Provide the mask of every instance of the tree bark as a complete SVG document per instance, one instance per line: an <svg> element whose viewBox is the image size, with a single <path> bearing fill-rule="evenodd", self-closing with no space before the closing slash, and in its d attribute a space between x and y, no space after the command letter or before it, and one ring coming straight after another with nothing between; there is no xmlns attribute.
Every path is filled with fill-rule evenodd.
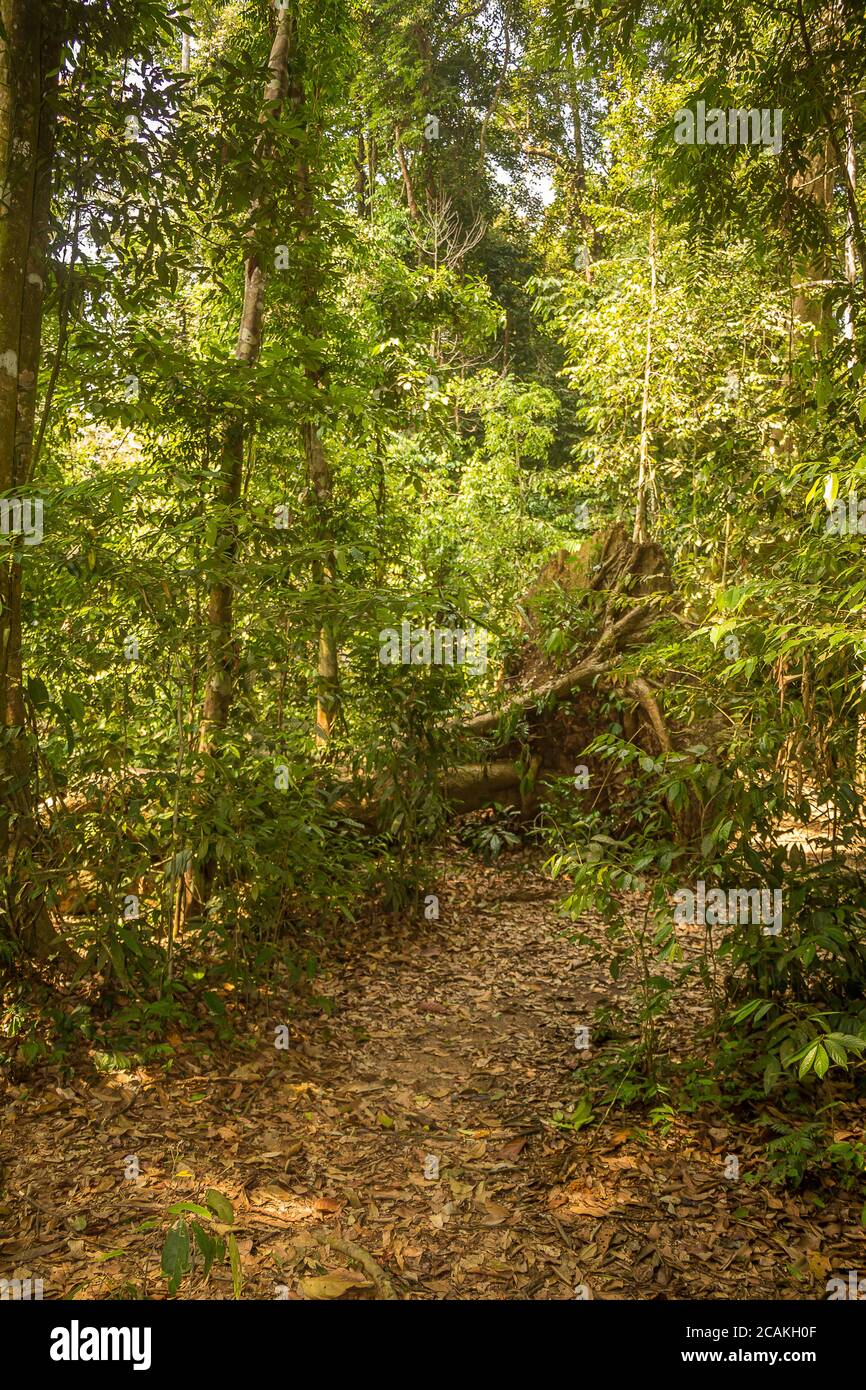
<svg viewBox="0 0 866 1390"><path fill-rule="evenodd" d="M326 547L324 558L316 558L313 565L313 578L325 597L326 613L319 631L317 676L316 738L320 746L326 745L338 713L340 701L340 680L336 631L331 611L336 565L330 539L327 535L333 491L332 474L315 422L307 421L302 429L307 469L316 500L319 531Z"/></svg>
<svg viewBox="0 0 866 1390"><path fill-rule="evenodd" d="M648 499L652 481L652 464L650 450L649 410L653 344L653 334L657 295L656 262L656 224L655 189L653 189L649 232L648 261L650 273L650 300L647 323L640 426L639 463L633 540L640 544L646 543L648 536Z"/></svg>
<svg viewBox="0 0 866 1390"><path fill-rule="evenodd" d="M415 196L409 169L401 139L401 131L398 125L395 130L395 145L404 185L409 213L413 220L418 220L420 215Z"/></svg>
<svg viewBox="0 0 866 1390"><path fill-rule="evenodd" d="M597 233L586 211L586 168L580 106L580 100L573 48L569 41L566 56L567 91L571 119L572 139L574 148L571 179L571 220L573 228L580 233L586 254L585 274L588 284L592 279L591 260L592 254L598 254Z"/></svg>
<svg viewBox="0 0 866 1390"><path fill-rule="evenodd" d="M0 7L0 162L4 195L0 208L0 495L21 497L31 485L37 377L40 362L44 285L46 280L58 69L63 40L63 15L59 6L40 0L2 0ZM23 685L21 621L22 571L21 537L12 535L0 569L0 845L7 912L13 933L27 952L38 957L63 948L49 919L42 894L23 882L25 861L36 837L33 794L36 772L35 753L27 735Z"/></svg>
<svg viewBox="0 0 866 1390"><path fill-rule="evenodd" d="M319 632L317 662L316 738L320 748L326 747L340 710L340 685L336 626L333 609L333 593L336 577L331 518L333 495L333 475L315 418L315 402L321 395L324 383L323 364L317 360L306 363L305 372L314 404L308 418L303 421L301 433L307 474L315 500L318 552L313 563L313 578L322 595L324 611ZM299 252L299 315L303 334L309 342L321 340L321 315L318 304L321 273L315 249L310 246L317 230L309 149L311 137L304 84L297 70L291 78L289 99L299 119L300 133L295 177L295 214Z"/></svg>
<svg viewBox="0 0 866 1390"><path fill-rule="evenodd" d="M816 355L820 354L828 326L828 317L824 301L824 293L830 272L829 258L825 252L820 252L811 260L802 273L793 276L792 295L792 337L795 324L805 329L810 348ZM806 174L795 177L794 187L803 192L825 212L831 207L833 196L833 171L829 148L825 142L824 148L811 158Z"/></svg>
<svg viewBox="0 0 866 1390"><path fill-rule="evenodd" d="M181 71L185 74L190 73L191 53L191 37L188 33L184 32L182 37ZM189 8L184 8L183 12L184 17L188 18L190 14Z"/></svg>
<svg viewBox="0 0 866 1390"><path fill-rule="evenodd" d="M504 47L502 68L499 76L489 105L484 114L479 137L479 167L483 173L486 151L486 143L489 124L498 105L508 74L511 56L511 39L509 22L507 14L503 13L503 33Z"/></svg>
<svg viewBox="0 0 866 1390"><path fill-rule="evenodd" d="M213 756L220 732L226 728L235 688L236 653L233 626L233 607L238 540L236 516L242 493L245 453L249 435L248 418L244 409L238 408L225 426L221 453L216 532L209 565L211 580L208 603L208 663L198 742L199 754ZM262 195L256 197L251 208L249 239L251 245L244 264L244 292L235 357L240 368L249 369L256 365L261 349L265 291L264 274L256 244L260 237ZM263 128L257 140L256 157L266 158L270 141L270 121L278 115L287 93L290 22L289 10L280 11L268 64L269 75L264 90L264 105L260 120ZM201 909L211 895L217 862L211 854L200 867L197 883L190 877L187 882L186 915Z"/></svg>
<svg viewBox="0 0 866 1390"><path fill-rule="evenodd" d="M866 242L857 204L855 185L850 175L847 160L840 141L833 112L823 92L820 75L816 70L814 51L805 17L802 0L797 0L797 17L803 46L814 81L814 89L823 118L827 138L842 180L852 243L860 268L861 276L866 270Z"/></svg>
<svg viewBox="0 0 866 1390"><path fill-rule="evenodd" d="M219 514L216 537L211 557L212 582L208 602L209 660L199 740L200 752L212 752L215 733L225 728L234 693L233 599L237 538L235 512L241 496L245 450L248 432L246 411L239 409L227 424L223 440L220 468ZM261 350L265 282L258 252L254 243L245 261L243 301L235 357L239 365L249 369L256 364ZM269 59L269 77L265 88L262 124L278 114L286 95L290 17L288 10L281 11ZM249 237L252 244L258 240L261 201L258 197L253 204ZM257 154L265 155L269 134L266 128L259 137Z"/></svg>
<svg viewBox="0 0 866 1390"><path fill-rule="evenodd" d="M367 192L368 176L368 162L364 126L359 124L357 132L357 153L355 163L356 178L355 182L356 214L359 220L366 221L369 215L369 204Z"/></svg>
<svg viewBox="0 0 866 1390"><path fill-rule="evenodd" d="M858 270L853 226L849 207L847 215L844 256L846 281L852 288L850 297L844 311L844 336L851 342L854 338L854 287L857 281ZM846 143L846 160L849 182L856 193L857 170L854 124L854 104L852 96L847 94L845 106ZM851 366L854 359L852 353Z"/></svg>

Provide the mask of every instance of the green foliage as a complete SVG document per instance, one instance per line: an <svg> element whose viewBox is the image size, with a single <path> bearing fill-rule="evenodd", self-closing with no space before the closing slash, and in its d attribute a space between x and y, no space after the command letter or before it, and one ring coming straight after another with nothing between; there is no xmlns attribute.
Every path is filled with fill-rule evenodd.
<svg viewBox="0 0 866 1390"><path fill-rule="evenodd" d="M459 839L487 863L494 863L504 851L521 846L520 822L521 814L518 808L504 808L494 803L489 816L469 822L460 829Z"/></svg>
<svg viewBox="0 0 866 1390"><path fill-rule="evenodd" d="M167 1214L178 1218L166 1233L161 1255L161 1271L166 1280L169 1294L177 1294L185 1278L195 1272L205 1281L215 1263L220 1264L227 1259L230 1267L234 1298L240 1298L242 1286L242 1274L236 1236L232 1231L221 1233L213 1230L214 1226L231 1227L234 1223L234 1212L230 1200L214 1188L206 1192L204 1205L188 1201L177 1202L168 1207Z"/></svg>

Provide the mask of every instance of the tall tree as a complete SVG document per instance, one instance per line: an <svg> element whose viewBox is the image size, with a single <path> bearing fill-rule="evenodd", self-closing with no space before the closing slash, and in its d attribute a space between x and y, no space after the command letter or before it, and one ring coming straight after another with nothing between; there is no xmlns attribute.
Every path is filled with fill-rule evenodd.
<svg viewBox="0 0 866 1390"><path fill-rule="evenodd" d="M219 468L219 489L216 502L214 538L208 565L211 581L208 603L208 663L199 737L199 753L213 756L220 733L226 728L235 690L236 651L233 612L238 544L237 513L241 500L246 452L253 431L253 417L248 405L237 405L224 429ZM274 127L280 119L288 88L288 66L292 29L292 14L288 4L278 8L276 30L270 50L259 133L252 159L261 185L251 204L247 237L249 245L244 264L244 288L235 358L240 370L248 371L256 365L261 352L265 298L265 277L262 248L268 185L275 172L272 160ZM201 866L196 898L199 903L207 903L216 873L216 858L210 850Z"/></svg>
<svg viewBox="0 0 866 1390"><path fill-rule="evenodd" d="M304 413L301 432L307 475L314 499L316 522L316 551L313 562L313 574L324 610L318 637L316 733L320 745L327 745L339 711L340 680L333 594L336 571L331 522L334 487L333 474L321 435L317 417L326 386L326 372L319 345L324 336L319 297L323 272L322 257L326 250L316 212L315 165L321 161L321 132L309 107L305 79L306 55L301 47L296 16L292 23L293 37L289 102L297 123L297 155L294 170L294 200L293 219L296 229L298 268L299 325L306 348L304 369L310 402Z"/></svg>
<svg viewBox="0 0 866 1390"><path fill-rule="evenodd" d="M31 502L34 426L45 291L59 62L64 38L65 7L50 0L2 0L0 43L0 172L4 194L0 207L0 496L14 520L22 503ZM11 927L27 950L41 953L57 942L40 894L26 884L23 869L36 834L33 804L36 753L28 736L22 665L22 535L12 530L0 540L6 552L0 564L0 855L4 872L5 904Z"/></svg>

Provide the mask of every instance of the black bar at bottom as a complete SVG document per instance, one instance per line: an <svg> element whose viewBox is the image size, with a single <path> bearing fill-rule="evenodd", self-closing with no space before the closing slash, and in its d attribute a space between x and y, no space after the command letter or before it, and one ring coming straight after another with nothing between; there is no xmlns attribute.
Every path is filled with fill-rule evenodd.
<svg viewBox="0 0 866 1390"><path fill-rule="evenodd" d="M15 1356L17 1375L31 1370L53 1382L102 1380L103 1376L175 1376L180 1372L218 1376L223 1384L227 1375L309 1377L316 1366L327 1379L344 1372L390 1383L396 1374L431 1376L514 1374L516 1351L543 1372L553 1355L577 1374L604 1369L698 1381L710 1367L730 1374L759 1367L771 1386L777 1374L809 1369L823 1377L861 1364L866 1319L860 1298L834 1301L735 1302L601 1301L419 1301L404 1303L282 1301L0 1302L0 1332L4 1359Z"/></svg>

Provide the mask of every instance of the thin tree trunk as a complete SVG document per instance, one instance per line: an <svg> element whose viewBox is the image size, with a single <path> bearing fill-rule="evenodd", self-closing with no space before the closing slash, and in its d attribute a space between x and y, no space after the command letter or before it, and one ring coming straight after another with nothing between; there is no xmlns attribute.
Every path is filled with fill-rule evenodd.
<svg viewBox="0 0 866 1390"><path fill-rule="evenodd" d="M316 527L319 550L313 564L313 578L322 595L324 611L318 638L316 730L317 742L321 748L327 744L340 710L340 688L337 639L333 608L333 592L336 576L336 568L330 515L333 496L333 476L314 416L303 421L302 438L306 468L316 504ZM304 84L298 72L291 83L290 99L298 116L301 132L296 174L296 215L300 265L299 280L299 314L303 333L311 342L322 338L318 299L320 274L316 251L311 245L317 230L309 151L311 133L308 122ZM305 372L314 402L321 394L324 378L323 365L314 362L307 365Z"/></svg>
<svg viewBox="0 0 866 1390"><path fill-rule="evenodd" d="M208 604L208 664L198 743L200 754L213 755L219 733L226 728L234 694L237 657L233 626L233 607L237 545L236 515L242 492L245 454L249 430L247 413L240 407L226 425L221 452L216 534L209 562L211 581ZM249 369L257 363L261 348L264 305L264 274L255 244L259 236L261 217L261 197L255 198L251 211L249 238L252 245L245 261L243 301L235 357L241 367ZM269 75L264 92L264 107L260 120L264 127L257 141L257 158L266 156L270 139L269 123L278 113L287 93L290 16L287 8L281 11L268 63ZM209 898L217 868L214 857L210 854L199 869L199 884L188 882L187 913L200 909Z"/></svg>
<svg viewBox="0 0 866 1390"><path fill-rule="evenodd" d="M820 77L816 71L813 47L806 22L802 0L797 0L797 16L802 42L814 80L814 90L823 117L827 138L842 180L853 247L858 260L861 276L866 270L866 242L857 204L855 185L849 173L848 163L839 138L833 112L823 93Z"/></svg>
<svg viewBox="0 0 866 1390"><path fill-rule="evenodd" d="M369 211L371 224L375 221L375 209L376 181L378 165L378 146L374 127L370 126L367 131L367 181L369 193Z"/></svg>
<svg viewBox="0 0 866 1390"><path fill-rule="evenodd" d="M653 188L649 233L648 260L650 275L650 299L647 322L640 428L639 453L639 463L633 541L642 544L648 540L648 500L652 482L652 463L650 449L649 413L654 323L657 299L656 253L656 194Z"/></svg>
<svg viewBox="0 0 866 1390"><path fill-rule="evenodd" d="M846 279L851 288L851 294L844 310L843 329L846 339L853 344L855 334L854 315L854 287L857 281L857 263L854 233L849 209L846 227L844 262ZM859 682L859 707L855 752L855 784L861 796L866 792L866 671L864 671ZM856 191L857 175L853 97L848 93L845 105L846 137L846 159L848 175L851 187ZM852 346L849 365L855 365L855 354Z"/></svg>
<svg viewBox="0 0 866 1390"><path fill-rule="evenodd" d="M486 110L483 119L479 139L479 166L483 173L486 151L487 133L490 121L497 107L507 78L511 55L511 40L509 23L507 14L503 14L503 27L504 47L502 68L489 106Z"/></svg>
<svg viewBox="0 0 866 1390"><path fill-rule="evenodd" d="M356 213L360 221L367 220L369 213L369 208L367 192L368 174L368 163L363 124L359 124L357 132L357 153L355 162L356 172L355 192L356 196Z"/></svg>
<svg viewBox="0 0 866 1390"><path fill-rule="evenodd" d="M396 151L402 175L409 213L413 220L418 220L420 215L415 197L409 169L402 143L400 126L395 128L395 141Z"/></svg>
<svg viewBox="0 0 866 1390"><path fill-rule="evenodd" d="M184 32L182 36L182 44L181 71L185 74L190 73L191 49L191 37L188 33ZM190 11L188 7L185 7L182 12L185 18L190 18Z"/></svg>
<svg viewBox="0 0 866 1390"><path fill-rule="evenodd" d="M795 354L804 345L816 358L822 354L828 336L830 321L826 304L825 290L829 281L830 263L826 251L812 251L806 264L799 263L792 251L791 293L791 314L789 327L788 358L782 377L783 386L790 391L794 389L793 361ZM833 197L833 173L829 145L825 138L822 148L810 157L805 171L794 174L790 184L793 190L808 197L825 213L829 212ZM770 437L775 448L783 455L792 456L797 444L792 427L774 425L770 427Z"/></svg>
<svg viewBox="0 0 866 1390"><path fill-rule="evenodd" d="M591 281L591 256L597 253L597 232L585 210L586 170L578 86L573 50L570 42L567 48L566 65L568 94L574 151L570 184L570 219L573 229L580 234L586 255L585 273L587 282Z"/></svg>
<svg viewBox="0 0 866 1390"><path fill-rule="evenodd" d="M854 338L854 315L853 306L854 298L853 289L857 280L857 263L854 232L849 209L847 215L844 258L846 280L853 290L845 307L843 320L845 337L851 342ZM856 192L857 173L853 99L849 94L846 98L845 108L846 130L846 160L849 182Z"/></svg>
<svg viewBox="0 0 866 1390"><path fill-rule="evenodd" d="M805 267L802 274L793 276L792 315L792 335L796 324L806 329L810 348L817 356L823 347L829 321L825 303L825 290L830 274L830 262L825 252L819 252ZM794 187L804 192L824 211L830 210L833 196L833 173L831 152L826 141L823 148L811 158L806 174L795 177Z"/></svg>
<svg viewBox="0 0 866 1390"><path fill-rule="evenodd" d="M199 741L200 752L212 752L214 734L225 727L234 692L233 598L237 535L234 514L241 496L247 427L247 413L240 408L229 422L224 435L220 467L219 520L211 561L212 584L208 604L209 643L209 668L206 683ZM244 294L235 359L247 369L256 365L261 349L264 302L264 274L257 249L251 249L245 261ZM286 94L290 20L287 9L280 16L269 60L269 78L265 88L262 122L277 114ZM260 200L256 199L252 209L250 241L257 240ZM259 138L259 154L266 152L267 130Z"/></svg>
<svg viewBox="0 0 866 1390"><path fill-rule="evenodd" d="M334 621L330 611L333 588L336 576L336 565L329 534L329 515L333 492L333 480L329 464L315 422L307 421L303 428L303 441L308 475L316 498L318 530L326 550L323 558L315 558L312 577L322 591L328 611L323 619L319 634L317 664L316 738L321 747L327 743L339 712L340 700L340 683L337 642Z"/></svg>
<svg viewBox="0 0 866 1390"><path fill-rule="evenodd" d="M31 484L37 377L40 362L44 283L46 279L58 64L63 41L61 8L38 0L2 0L0 7L0 172L5 193L0 210L0 494L23 497ZM39 891L23 882L24 863L37 835L32 799L36 771L34 750L27 737L21 642L22 538L14 536L0 572L0 854L6 890L6 908L13 931L28 953L40 955L61 947Z"/></svg>

